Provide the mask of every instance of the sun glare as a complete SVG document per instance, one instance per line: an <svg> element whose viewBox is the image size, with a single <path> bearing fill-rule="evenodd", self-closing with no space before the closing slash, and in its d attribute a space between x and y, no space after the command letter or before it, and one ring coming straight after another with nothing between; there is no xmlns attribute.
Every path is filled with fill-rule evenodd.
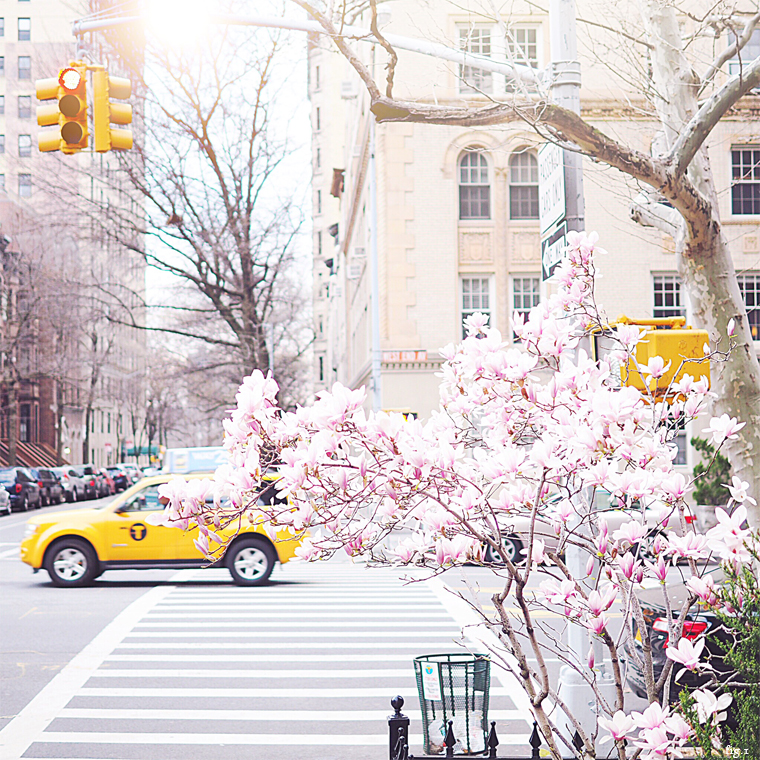
<svg viewBox="0 0 760 760"><path fill-rule="evenodd" d="M208 3L204 3L199 0L149 0L145 6L146 26L149 32L166 45L177 47L194 43L204 35L208 28Z"/></svg>

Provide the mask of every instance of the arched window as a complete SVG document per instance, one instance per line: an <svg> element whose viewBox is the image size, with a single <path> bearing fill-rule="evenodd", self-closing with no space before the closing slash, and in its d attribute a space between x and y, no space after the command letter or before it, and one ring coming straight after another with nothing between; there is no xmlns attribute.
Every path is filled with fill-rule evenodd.
<svg viewBox="0 0 760 760"><path fill-rule="evenodd" d="M464 153L459 160L459 219L490 219L490 194L489 173L487 160L480 150L471 149Z"/></svg>
<svg viewBox="0 0 760 760"><path fill-rule="evenodd" d="M535 156L528 152L520 152L512 155L509 166L510 218L514 220L539 219L538 186L538 165Z"/></svg>

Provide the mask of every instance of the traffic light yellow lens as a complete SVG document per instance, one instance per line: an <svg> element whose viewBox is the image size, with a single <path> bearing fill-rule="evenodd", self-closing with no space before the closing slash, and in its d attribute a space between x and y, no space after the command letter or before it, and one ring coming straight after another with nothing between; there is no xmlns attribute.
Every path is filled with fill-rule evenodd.
<svg viewBox="0 0 760 760"><path fill-rule="evenodd" d="M59 82L64 89L71 90L75 90L79 87L82 80L81 74L75 69L67 68L62 71L59 77Z"/></svg>
<svg viewBox="0 0 760 760"><path fill-rule="evenodd" d="M81 103L78 97L74 95L64 95L59 102L59 108L61 113L67 117L71 118L75 117L80 113L81 107Z"/></svg>

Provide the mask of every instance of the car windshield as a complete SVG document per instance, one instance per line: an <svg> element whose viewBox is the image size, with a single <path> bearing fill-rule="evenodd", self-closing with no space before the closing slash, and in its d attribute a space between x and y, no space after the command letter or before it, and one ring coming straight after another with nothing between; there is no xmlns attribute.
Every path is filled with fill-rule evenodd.
<svg viewBox="0 0 760 760"><path fill-rule="evenodd" d="M11 469L12 470L0 470L0 483L5 484L15 483L15 471Z"/></svg>

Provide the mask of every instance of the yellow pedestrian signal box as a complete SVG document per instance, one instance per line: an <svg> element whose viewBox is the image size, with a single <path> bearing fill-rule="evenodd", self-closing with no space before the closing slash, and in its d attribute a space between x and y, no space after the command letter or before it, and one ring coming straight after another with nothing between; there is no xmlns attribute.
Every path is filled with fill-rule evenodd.
<svg viewBox="0 0 760 760"><path fill-rule="evenodd" d="M133 146L132 130L115 128L111 124L125 125L132 123L132 106L125 103L113 103L110 99L127 100L131 95L131 83L129 79L110 76L104 69L93 67L93 117L94 147L96 152L107 152L112 149L121 150L130 150Z"/></svg>
<svg viewBox="0 0 760 760"><path fill-rule="evenodd" d="M61 70L57 79L36 80L36 97L42 101L55 99L58 103L37 106L37 121L40 126L56 126L56 129L40 132L38 139L39 150L44 152L59 150L67 154L77 153L88 146L86 82L86 65L78 61Z"/></svg>
<svg viewBox="0 0 760 760"><path fill-rule="evenodd" d="M658 356L663 359L667 370L657 380L656 396L664 397L671 382L680 380L687 374L692 376L696 382L704 377L710 382L710 361L706 358L704 346L709 344L709 337L707 331L686 326L684 317L674 317L634 320L621 315L612 326L623 324L638 326L644 329L644 334L635 351L635 362L630 359L621 369L621 380L623 385L634 387L643 392L647 390L654 392L654 382L650 376L637 370L636 363L643 369L651 359Z"/></svg>

